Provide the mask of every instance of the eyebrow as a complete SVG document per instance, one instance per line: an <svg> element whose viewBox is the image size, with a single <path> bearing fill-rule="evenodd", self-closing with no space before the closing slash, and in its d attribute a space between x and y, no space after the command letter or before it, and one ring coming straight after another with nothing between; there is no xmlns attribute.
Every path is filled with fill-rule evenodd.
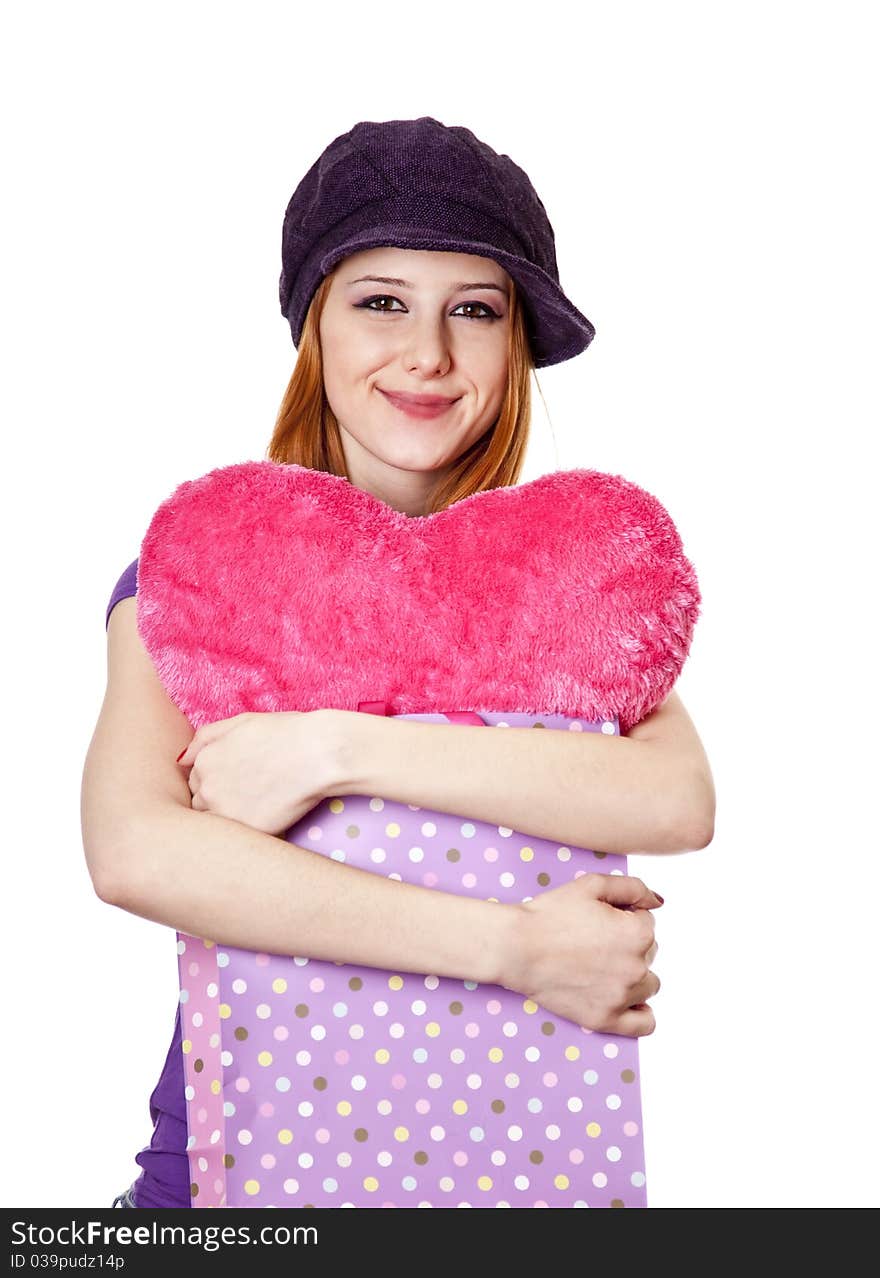
<svg viewBox="0 0 880 1278"><path fill-rule="evenodd" d="M404 280L390 277L377 277L365 276L347 281L347 285L352 285L361 282L375 282L405 288L415 288L413 284ZM453 285L453 291L460 291L474 289L488 289L498 291L506 295L507 289L493 282L464 282Z"/></svg>

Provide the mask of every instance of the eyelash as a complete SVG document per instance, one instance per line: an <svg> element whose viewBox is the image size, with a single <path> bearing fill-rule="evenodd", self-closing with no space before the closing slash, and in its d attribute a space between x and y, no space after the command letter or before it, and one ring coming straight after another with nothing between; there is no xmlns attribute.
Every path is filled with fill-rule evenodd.
<svg viewBox="0 0 880 1278"><path fill-rule="evenodd" d="M355 309L369 309L378 314L393 314L398 312L385 310L381 308L375 309L370 304L379 300L390 300L397 301L401 300L389 295L374 295L357 304ZM488 314L473 316L462 316L461 318L474 321L479 320L496 320L500 318L486 303L475 301L458 304L462 306L482 307Z"/></svg>

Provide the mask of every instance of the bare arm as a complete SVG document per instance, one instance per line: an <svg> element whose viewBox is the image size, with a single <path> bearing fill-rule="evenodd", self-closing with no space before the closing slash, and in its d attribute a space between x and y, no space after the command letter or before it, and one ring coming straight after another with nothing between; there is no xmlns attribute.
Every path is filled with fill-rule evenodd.
<svg viewBox="0 0 880 1278"><path fill-rule="evenodd" d="M108 623L108 688L84 766L81 797L84 852L96 891L104 901L183 932L241 948L500 984L589 1029L634 1036L652 1033L655 1019L644 1001L660 989L650 965L656 952L652 911L663 902L638 878L587 873L520 905L483 901L401 882L331 859L212 812L192 809L189 787L175 760L192 738L192 725L168 697L136 629L135 597L117 603Z"/></svg>
<svg viewBox="0 0 880 1278"><path fill-rule="evenodd" d="M84 767L81 798L84 851L97 894L109 903L186 933L245 948L496 983L513 908L408 884L345 864L215 814L192 810L188 786L174 760L192 736L192 725L169 699L136 630L134 596L115 605L108 624L108 688Z"/></svg>
<svg viewBox="0 0 880 1278"><path fill-rule="evenodd" d="M711 772L699 738L676 692L672 691L661 705L625 736L529 728L486 728L338 712L343 773L333 787L333 794L381 794L386 798L470 817L562 843L613 853L671 853L705 847L713 836L715 799Z"/></svg>

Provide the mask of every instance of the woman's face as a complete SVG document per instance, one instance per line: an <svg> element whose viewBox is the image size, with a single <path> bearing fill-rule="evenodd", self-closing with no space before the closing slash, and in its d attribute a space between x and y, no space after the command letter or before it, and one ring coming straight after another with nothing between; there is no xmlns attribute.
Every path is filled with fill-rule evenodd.
<svg viewBox="0 0 880 1278"><path fill-rule="evenodd" d="M429 491L458 458L496 422L507 386L510 276L491 259L468 254L379 247L352 254L336 267L319 326L326 396L339 425L350 481L408 515L423 515ZM415 416L389 398L388 394L443 397L455 401L435 416Z"/></svg>

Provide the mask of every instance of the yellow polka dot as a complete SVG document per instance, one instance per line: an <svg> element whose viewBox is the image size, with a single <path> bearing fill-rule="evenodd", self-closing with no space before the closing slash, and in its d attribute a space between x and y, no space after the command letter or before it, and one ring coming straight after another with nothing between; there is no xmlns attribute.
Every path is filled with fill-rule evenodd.
<svg viewBox="0 0 880 1278"><path fill-rule="evenodd" d="M256 1195L260 1190L260 1185L258 1181L254 1179L249 1179L244 1184L245 1192L249 1195Z"/></svg>
<svg viewBox="0 0 880 1278"><path fill-rule="evenodd" d="M401 828L399 824L395 822L389 822L385 828L385 833L390 837L396 837L400 834Z"/></svg>
<svg viewBox="0 0 880 1278"><path fill-rule="evenodd" d="M192 1049L192 1043L189 1039L185 1039L182 1043L182 1051L185 1053L189 1053Z"/></svg>
<svg viewBox="0 0 880 1278"><path fill-rule="evenodd" d="M369 1176L363 1179L363 1188L369 1192L375 1192L379 1187L379 1182L375 1177Z"/></svg>
<svg viewBox="0 0 880 1278"><path fill-rule="evenodd" d="M343 811L345 806L341 798L336 797L336 798L331 799L328 806L331 812L335 813L339 813Z"/></svg>
<svg viewBox="0 0 880 1278"><path fill-rule="evenodd" d="M520 851L520 859L526 862L532 861L534 857L534 850L530 847L523 847Z"/></svg>
<svg viewBox="0 0 880 1278"><path fill-rule="evenodd" d="M453 1102L452 1109L455 1114L460 1115L467 1113L468 1109L467 1101L460 1099Z"/></svg>
<svg viewBox="0 0 880 1278"><path fill-rule="evenodd" d="M403 1142L409 1139L409 1130L404 1126L397 1126L394 1131L394 1136L397 1141Z"/></svg>
<svg viewBox="0 0 880 1278"><path fill-rule="evenodd" d="M596 1122L589 1122L586 1127L586 1134L592 1138L597 1138L601 1133L601 1126Z"/></svg>
<svg viewBox="0 0 880 1278"><path fill-rule="evenodd" d="M209 949L213 948L215 945L215 941L207 939L203 939L203 944L204 948Z"/></svg>
<svg viewBox="0 0 880 1278"><path fill-rule="evenodd" d="M210 1090L213 1095L219 1095L221 1090L221 1083L219 1079L215 1079L211 1081Z"/></svg>
<svg viewBox="0 0 880 1278"><path fill-rule="evenodd" d="M283 994L287 989L287 982L285 978L278 977L272 981L272 990L278 994Z"/></svg>
<svg viewBox="0 0 880 1278"><path fill-rule="evenodd" d="M264 1050L259 1053L257 1058L258 1062L261 1066L267 1066L271 1064L273 1060L273 1057L271 1052Z"/></svg>
<svg viewBox="0 0 880 1278"><path fill-rule="evenodd" d="M281 1129L278 1133L278 1142L286 1146L292 1142L293 1136L291 1129Z"/></svg>
<svg viewBox="0 0 880 1278"><path fill-rule="evenodd" d="M352 1110L352 1106L350 1102L346 1100L343 1100L338 1103L336 1108L337 1112L340 1116L348 1116Z"/></svg>
<svg viewBox="0 0 880 1278"><path fill-rule="evenodd" d="M580 1049L574 1045L569 1045L565 1050L565 1057L569 1060L578 1060L581 1055Z"/></svg>
<svg viewBox="0 0 880 1278"><path fill-rule="evenodd" d="M493 1186L493 1181L489 1176L483 1175L478 1178L477 1184L480 1189L486 1191L490 1190Z"/></svg>
<svg viewBox="0 0 880 1278"><path fill-rule="evenodd" d="M426 1035L433 1038L439 1036L441 1031L439 1023L431 1021L425 1027L425 1031Z"/></svg>
<svg viewBox="0 0 880 1278"><path fill-rule="evenodd" d="M398 990L402 988L404 984L403 978L397 974L389 978L388 983L389 989Z"/></svg>
<svg viewBox="0 0 880 1278"><path fill-rule="evenodd" d="M492 902L497 903L499 902L499 898L494 897L490 897L489 896L488 901Z"/></svg>
<svg viewBox="0 0 880 1278"><path fill-rule="evenodd" d="M225 1003L221 1003L219 1006L219 1015L221 1019L228 1019L231 1015L231 1006Z"/></svg>
<svg viewBox="0 0 880 1278"><path fill-rule="evenodd" d="M569 1187L569 1178L563 1174L559 1174L554 1177L554 1185L557 1189L564 1190Z"/></svg>
<svg viewBox="0 0 880 1278"><path fill-rule="evenodd" d="M377 1050L374 1055L375 1062L382 1064L387 1063L390 1059L390 1052L386 1049L382 1048Z"/></svg>
<svg viewBox="0 0 880 1278"><path fill-rule="evenodd" d="M538 1004L530 999L528 999L523 1002L523 1010L529 1014L534 1014L538 1009Z"/></svg>
<svg viewBox="0 0 880 1278"><path fill-rule="evenodd" d="M503 1060L504 1055L503 1050L499 1047L492 1047L487 1054L490 1061L497 1062Z"/></svg>

